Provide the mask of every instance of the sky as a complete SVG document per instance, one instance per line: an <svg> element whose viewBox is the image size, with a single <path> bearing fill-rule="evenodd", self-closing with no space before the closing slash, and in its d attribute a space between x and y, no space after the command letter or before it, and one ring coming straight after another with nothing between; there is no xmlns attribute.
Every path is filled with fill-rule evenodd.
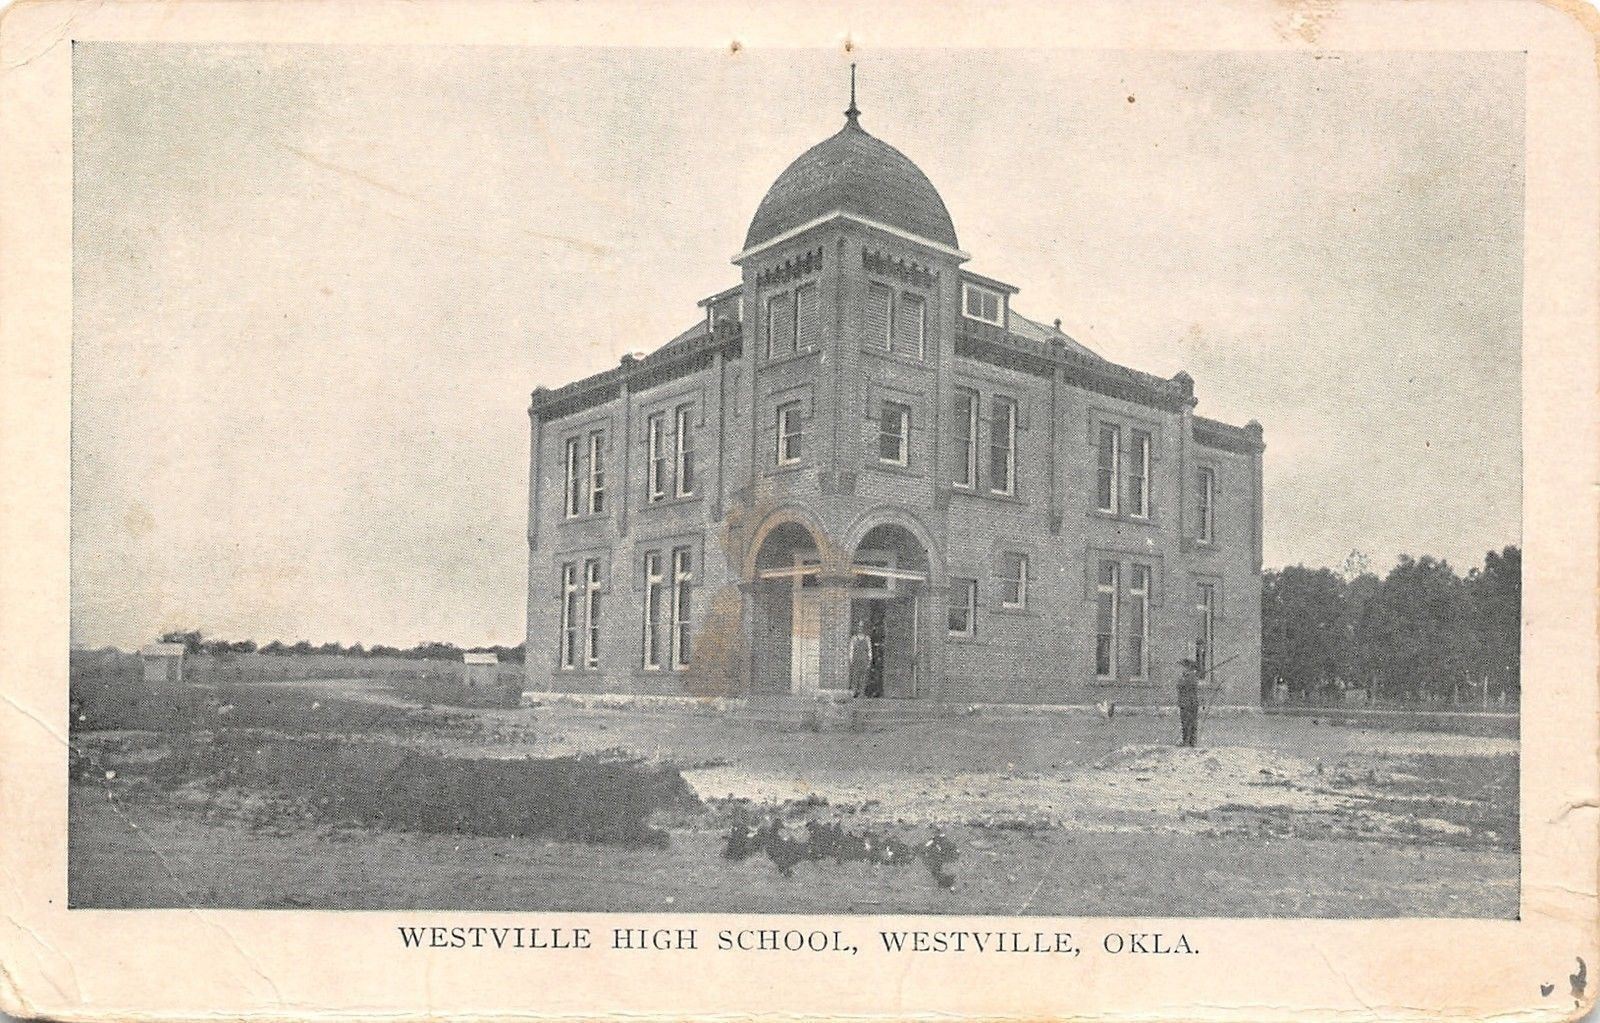
<svg viewBox="0 0 1600 1023"><path fill-rule="evenodd" d="M169 628L197 628L219 637L378 643L518 643L524 630L529 392L614 366L622 353L653 349L698 320L697 300L737 283L734 256L761 196L791 159L841 126L851 58L859 62L862 126L909 155L941 191L973 270L1017 285L1016 310L1062 328L1109 359L1163 376L1191 373L1203 416L1265 426L1265 563L1337 566L1358 549L1382 572L1402 553L1443 555L1462 572L1520 536L1523 67L1521 54L1283 54L1050 51L891 51L445 47L299 47L79 43L75 45L72 642L134 646Z"/></svg>

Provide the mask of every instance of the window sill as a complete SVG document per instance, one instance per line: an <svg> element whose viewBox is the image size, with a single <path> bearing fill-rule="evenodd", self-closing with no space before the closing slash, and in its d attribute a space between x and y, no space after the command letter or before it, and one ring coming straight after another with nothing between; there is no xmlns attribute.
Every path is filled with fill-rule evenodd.
<svg viewBox="0 0 1600 1023"><path fill-rule="evenodd" d="M1149 527L1160 527L1160 521L1152 516L1135 516L1119 512L1110 512L1100 509L1092 509L1087 513L1089 518L1107 521L1111 521L1133 525Z"/></svg>
<svg viewBox="0 0 1600 1023"><path fill-rule="evenodd" d="M960 644L971 644L979 641L979 637L974 633L970 634L960 633L947 633L946 636L948 642Z"/></svg>
<svg viewBox="0 0 1600 1023"><path fill-rule="evenodd" d="M799 461L786 463L771 464L767 466L766 476L780 476L792 474L813 468L812 462L803 458Z"/></svg>
<svg viewBox="0 0 1600 1023"><path fill-rule="evenodd" d="M874 460L866 463L864 468L868 470L882 472L887 474L916 479L925 479L925 474L908 465L903 465L896 463Z"/></svg>
<svg viewBox="0 0 1600 1023"><path fill-rule="evenodd" d="M768 357L762 360L760 364L763 367L774 367L811 358L820 357L820 347L791 352L788 352Z"/></svg>
<svg viewBox="0 0 1600 1023"><path fill-rule="evenodd" d="M863 353L890 361L921 369L927 369L931 368L925 356L915 356L899 352L895 352L871 345L864 345L860 348Z"/></svg>
<svg viewBox="0 0 1600 1023"><path fill-rule="evenodd" d="M557 526L573 525L607 520L613 517L611 512L607 511L590 513L586 512L577 516L564 516L557 520Z"/></svg>
<svg viewBox="0 0 1600 1023"><path fill-rule="evenodd" d="M670 497L651 502L647 502L640 507L638 511L645 512L660 509L685 506L694 504L703 500L703 496L697 493L678 497Z"/></svg>
<svg viewBox="0 0 1600 1023"><path fill-rule="evenodd" d="M981 490L952 484L951 489L952 494L1009 505L1021 507L1029 503L1022 497L1014 493L1006 494L995 492L991 490Z"/></svg>

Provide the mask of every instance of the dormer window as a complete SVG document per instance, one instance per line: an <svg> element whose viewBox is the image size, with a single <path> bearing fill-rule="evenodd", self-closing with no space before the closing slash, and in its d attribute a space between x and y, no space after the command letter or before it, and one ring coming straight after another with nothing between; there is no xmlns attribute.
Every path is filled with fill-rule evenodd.
<svg viewBox="0 0 1600 1023"><path fill-rule="evenodd" d="M1003 325L1002 318L1003 300L998 292L969 283L963 282L963 309L965 317L998 326Z"/></svg>

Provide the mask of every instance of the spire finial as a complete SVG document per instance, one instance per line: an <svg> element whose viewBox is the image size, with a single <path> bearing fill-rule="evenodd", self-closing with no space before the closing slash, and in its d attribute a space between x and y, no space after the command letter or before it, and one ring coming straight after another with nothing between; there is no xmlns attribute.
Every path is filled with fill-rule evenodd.
<svg viewBox="0 0 1600 1023"><path fill-rule="evenodd" d="M845 112L846 119L852 124L857 124L860 112L856 104L856 65L853 61L851 68L850 103L849 107Z"/></svg>

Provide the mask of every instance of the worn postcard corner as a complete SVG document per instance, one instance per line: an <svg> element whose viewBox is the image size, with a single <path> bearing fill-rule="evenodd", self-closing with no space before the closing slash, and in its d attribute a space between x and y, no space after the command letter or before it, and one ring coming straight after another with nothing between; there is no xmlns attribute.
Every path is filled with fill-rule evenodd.
<svg viewBox="0 0 1600 1023"><path fill-rule="evenodd" d="M1592 7L1527 1L926 5L169 3L14 3L0 22L0 473L1 806L0 1003L16 1016L63 1020L378 1019L1565 1020L1595 1004L1600 790L1597 445L1600 374L1600 94Z"/></svg>

